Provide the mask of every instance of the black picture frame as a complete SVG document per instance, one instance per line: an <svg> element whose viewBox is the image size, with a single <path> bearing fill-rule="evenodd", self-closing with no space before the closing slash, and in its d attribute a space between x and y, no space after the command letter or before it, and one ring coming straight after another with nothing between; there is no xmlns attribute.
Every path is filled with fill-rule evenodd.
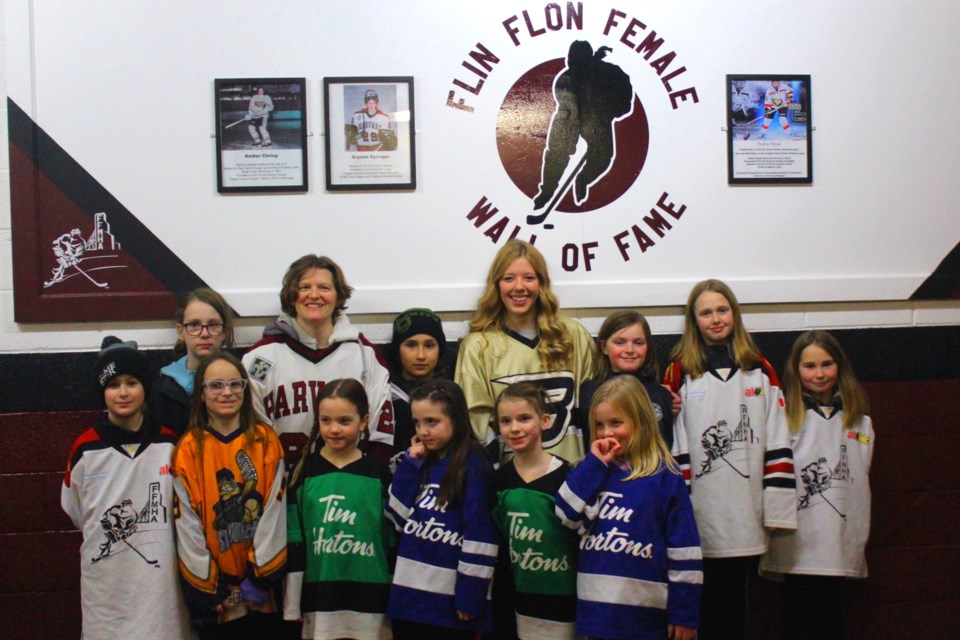
<svg viewBox="0 0 960 640"><path fill-rule="evenodd" d="M214 80L217 180L218 193L281 192L306 192L308 188L307 155L306 78L229 78ZM267 100L257 99L261 94Z"/></svg>
<svg viewBox="0 0 960 640"><path fill-rule="evenodd" d="M728 74L726 78L726 113L728 184L808 184L813 182L811 75L795 74Z"/></svg>
<svg viewBox="0 0 960 640"><path fill-rule="evenodd" d="M334 191L416 190L416 160L414 80L413 76L326 77L323 82L325 131L326 190Z"/></svg>

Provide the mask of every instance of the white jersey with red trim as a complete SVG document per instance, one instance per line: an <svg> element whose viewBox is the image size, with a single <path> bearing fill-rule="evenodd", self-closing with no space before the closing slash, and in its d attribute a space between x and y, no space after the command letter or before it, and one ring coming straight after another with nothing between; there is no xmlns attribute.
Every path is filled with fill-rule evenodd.
<svg viewBox="0 0 960 640"><path fill-rule="evenodd" d="M779 109L789 107L793 98L793 88L786 84L780 83L778 87L771 86L766 92L764 105L765 109Z"/></svg>
<svg viewBox="0 0 960 640"><path fill-rule="evenodd" d="M868 574L864 551L870 532L871 495L868 477L874 448L874 432L870 418L865 416L851 430L843 427L843 412L816 407L807 409L801 430L794 436L793 443L798 491L797 503L798 527L796 531L777 531L771 536L770 547L760 564L761 572L839 576L864 579Z"/></svg>
<svg viewBox="0 0 960 640"><path fill-rule="evenodd" d="M262 339L243 356L242 361L250 376L255 408L265 423L271 425L284 445L284 455L289 469L299 460L313 427L315 399L327 381L340 378L353 378L361 382L367 393L370 411L369 426L370 431L369 452L386 463L392 452L394 424L387 365L378 351L342 314L335 322L328 346L319 348L315 339L300 329L294 318L282 313L277 322L267 325Z"/></svg>
<svg viewBox="0 0 960 640"><path fill-rule="evenodd" d="M356 141L357 151L375 151L379 149L381 142L379 136L380 129L390 129L391 118L381 110L377 109L375 113L371 115L366 109L361 109L353 114L352 123L358 130Z"/></svg>
<svg viewBox="0 0 960 640"><path fill-rule="evenodd" d="M691 486L691 495L700 534L704 557L718 558L757 555L766 552L768 544L767 528L795 529L797 523L795 482L789 433L779 381L770 364L764 359L758 367L747 371L734 367L724 379L719 372L710 369L697 379L684 374L679 389L683 407L676 419L673 452ZM675 362L669 367L675 371L680 365Z"/></svg>

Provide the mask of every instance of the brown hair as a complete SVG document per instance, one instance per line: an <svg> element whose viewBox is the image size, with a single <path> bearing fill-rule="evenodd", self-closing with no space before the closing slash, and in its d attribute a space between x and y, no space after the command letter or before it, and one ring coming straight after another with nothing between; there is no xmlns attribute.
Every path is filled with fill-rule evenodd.
<svg viewBox="0 0 960 640"><path fill-rule="evenodd" d="M317 397L313 407L313 422L307 445L291 476L290 485L298 480L307 457L314 449L319 438L319 422L320 416L319 407L321 402L326 399L334 398L346 400L356 408L358 414L361 418L369 417L369 402L367 394L363 386L358 380L351 378L340 378L326 382ZM361 432L359 446L369 437L369 426Z"/></svg>
<svg viewBox="0 0 960 640"><path fill-rule="evenodd" d="M838 370L837 385L843 404L843 429L853 429L869 410L868 397L856 377L850 362L836 338L830 333L820 330L813 330L804 333L797 338L788 357L784 373L784 390L787 420L792 433L798 433L804 421L805 407L803 400L803 386L799 376L799 366L803 351L809 346L816 345L826 351L835 362Z"/></svg>
<svg viewBox="0 0 960 640"><path fill-rule="evenodd" d="M643 332L647 345L647 353L639 373L658 379L660 374L659 363L653 343L650 327L645 317L639 311L624 309L613 313L605 319L597 335L598 348L594 361L594 368L597 380L602 382L611 376L612 370L609 358L602 350L604 344L616 333L628 327L639 324Z"/></svg>
<svg viewBox="0 0 960 640"><path fill-rule="evenodd" d="M749 333L745 329L739 304L735 295L728 285L717 279L709 279L697 283L689 294L684 313L684 333L671 352L671 359L679 361L684 372L695 378L702 376L707 369L706 348L707 344L698 326L696 316L696 300L705 292L715 292L723 296L730 305L733 318L733 330L727 342L727 348L734 363L742 369L749 370L761 363L760 352Z"/></svg>
<svg viewBox="0 0 960 640"><path fill-rule="evenodd" d="M311 269L317 269L326 270L331 273L336 295L336 303L332 318L334 321L341 315L354 289L347 284L344 274L338 264L328 257L310 254L306 254L293 262L288 268L283 278L281 290L279 295L282 311L291 317L296 317L295 305L299 294L299 283L302 277Z"/></svg>
<svg viewBox="0 0 960 640"><path fill-rule="evenodd" d="M180 299L175 319L178 325L182 325L184 320L186 308L194 301L202 302L210 306L220 317L223 324L223 335L222 348L231 348L234 343L234 317L230 307L221 294L207 287L203 287L192 290ZM179 357L186 354L185 342L179 338L174 346L174 354Z"/></svg>

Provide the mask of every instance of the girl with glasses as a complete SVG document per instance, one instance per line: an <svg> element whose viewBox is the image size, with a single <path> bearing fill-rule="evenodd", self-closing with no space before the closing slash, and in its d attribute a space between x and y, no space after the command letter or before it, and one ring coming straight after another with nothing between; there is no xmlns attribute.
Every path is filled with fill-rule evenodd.
<svg viewBox="0 0 960 640"><path fill-rule="evenodd" d="M178 514L176 524L181 575L194 622L200 627L200 638L252 638L275 632L281 623L279 615L266 615L278 610L270 588L281 576L286 562L286 504L282 447L272 429L256 422L247 372L236 357L225 352L202 360L197 369L190 424L177 447L173 461Z"/></svg>
<svg viewBox="0 0 960 640"><path fill-rule="evenodd" d="M219 353L221 349L232 347L234 338L233 317L229 306L220 294L208 288L199 288L190 292L181 300L176 317L177 341L173 350L178 359L163 368L153 387L148 403L151 411L161 424L171 429L178 435L184 432L189 421L191 398L194 387L194 375L201 359Z"/></svg>

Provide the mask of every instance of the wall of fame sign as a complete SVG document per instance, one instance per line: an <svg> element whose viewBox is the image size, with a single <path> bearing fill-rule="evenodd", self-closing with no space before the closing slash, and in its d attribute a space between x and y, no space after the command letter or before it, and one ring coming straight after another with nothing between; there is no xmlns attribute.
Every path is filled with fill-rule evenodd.
<svg viewBox="0 0 960 640"><path fill-rule="evenodd" d="M5 1L15 317L20 322L169 318L177 294L203 284L215 288L245 317L276 314L278 288L286 266L303 253L327 254L341 264L355 290L351 313L389 313L414 305L449 311L473 309L492 255L510 238L529 240L544 252L564 308L682 305L692 283L709 276L728 280L744 303L769 303L956 298L960 289L960 183L953 176L960 157L960 132L943 108L960 102L960 86L942 74L960 55L960 6L923 3L879 10L867 0L761 5L743 0L628 3L607 2L387 3L361 12L355 2L215 3L40 3ZM243 161L244 178L272 189L217 190L227 175L216 158L226 146ZM330 188L325 160L332 148L351 179L350 191ZM338 95L337 114L324 114L324 78L352 79ZM771 162L801 167L802 181L767 180ZM231 78L231 112L218 115L215 80ZM759 180L730 180L727 143L737 150L738 175ZM775 79L785 83L774 108L764 104Z"/></svg>

